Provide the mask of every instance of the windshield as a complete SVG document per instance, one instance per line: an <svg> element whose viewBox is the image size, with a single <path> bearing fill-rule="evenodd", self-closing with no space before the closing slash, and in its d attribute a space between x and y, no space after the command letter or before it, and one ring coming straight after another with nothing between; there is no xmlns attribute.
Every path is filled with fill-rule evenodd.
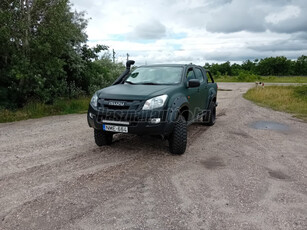
<svg viewBox="0 0 307 230"><path fill-rule="evenodd" d="M158 85L163 85L176 84L180 83L182 74L182 67L140 67L135 70L131 73L130 74L126 80L125 83L130 84L139 84Z"/></svg>

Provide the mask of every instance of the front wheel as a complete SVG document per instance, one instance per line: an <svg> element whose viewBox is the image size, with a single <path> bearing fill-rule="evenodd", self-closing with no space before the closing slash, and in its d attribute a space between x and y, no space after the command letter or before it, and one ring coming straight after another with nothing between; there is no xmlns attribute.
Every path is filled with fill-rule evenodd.
<svg viewBox="0 0 307 230"><path fill-rule="evenodd" d="M184 117L180 114L175 124L173 131L170 136L169 139L169 144L170 152L173 154L180 155L184 153L186 149L187 139L187 123Z"/></svg>
<svg viewBox="0 0 307 230"><path fill-rule="evenodd" d="M98 146L111 145L113 138L113 133L109 133L102 130L100 130L94 129L94 136L95 142Z"/></svg>

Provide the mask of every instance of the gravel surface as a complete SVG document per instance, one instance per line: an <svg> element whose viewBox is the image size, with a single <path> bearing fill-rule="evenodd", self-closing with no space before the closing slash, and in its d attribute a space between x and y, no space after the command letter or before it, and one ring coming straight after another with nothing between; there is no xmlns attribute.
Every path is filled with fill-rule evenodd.
<svg viewBox="0 0 307 230"><path fill-rule="evenodd" d="M157 138L122 135L116 135L112 146L99 148L94 143L93 130L88 127L85 115L56 116L11 123L0 124L0 229L167 229L298 229L307 230L307 124L287 114L260 107L242 98L242 93L255 84L241 83L220 83L218 87L230 91L219 91L218 96L217 120L214 126L206 127L196 123L188 128L188 145L186 153L181 156L170 155L168 151L168 143ZM262 128L255 127L255 122L263 122L280 123L285 129L270 129L269 125Z"/></svg>

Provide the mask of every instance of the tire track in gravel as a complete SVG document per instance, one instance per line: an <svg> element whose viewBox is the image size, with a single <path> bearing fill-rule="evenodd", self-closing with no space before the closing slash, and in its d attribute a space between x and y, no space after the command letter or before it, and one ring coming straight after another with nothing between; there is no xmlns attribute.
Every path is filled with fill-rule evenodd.
<svg viewBox="0 0 307 230"><path fill-rule="evenodd" d="M79 176L76 180L64 182L53 190L51 190L32 200L24 203L5 216L1 216L3 226L7 229L38 229L47 222L50 223L44 228L51 229L60 228L79 219L81 214L83 216L93 211L94 207L99 203L107 201L109 199L113 199L121 194L128 189L133 187L150 174L155 165L149 164L149 161L155 160L159 166L165 165L164 157L145 157L143 158L133 159L117 165L108 167L107 169L84 175ZM28 219L31 219L31 222L24 222ZM176 159L168 159L172 162ZM10 226L6 226L6 223L10 223Z"/></svg>

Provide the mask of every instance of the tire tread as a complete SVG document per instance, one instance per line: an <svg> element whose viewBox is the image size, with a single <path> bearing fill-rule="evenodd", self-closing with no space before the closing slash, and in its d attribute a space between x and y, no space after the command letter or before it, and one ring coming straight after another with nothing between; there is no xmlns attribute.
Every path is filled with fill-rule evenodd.
<svg viewBox="0 0 307 230"><path fill-rule="evenodd" d="M187 141L187 126L185 118L181 115L179 115L176 123L175 124L174 129L171 135L169 140L170 152L173 154L180 155L184 153L186 149Z"/></svg>

